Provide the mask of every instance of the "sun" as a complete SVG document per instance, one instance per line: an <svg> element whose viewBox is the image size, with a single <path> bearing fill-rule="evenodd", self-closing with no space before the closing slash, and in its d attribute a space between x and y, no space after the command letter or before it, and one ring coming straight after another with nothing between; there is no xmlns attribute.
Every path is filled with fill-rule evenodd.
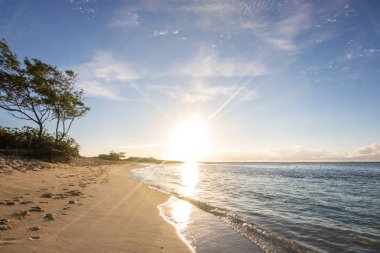
<svg viewBox="0 0 380 253"><path fill-rule="evenodd" d="M201 159L209 152L210 144L210 138L209 131L207 125L201 123L196 121L191 121L185 122L179 124L172 129L170 144L170 157L173 159L182 161L187 162L197 162Z"/></svg>

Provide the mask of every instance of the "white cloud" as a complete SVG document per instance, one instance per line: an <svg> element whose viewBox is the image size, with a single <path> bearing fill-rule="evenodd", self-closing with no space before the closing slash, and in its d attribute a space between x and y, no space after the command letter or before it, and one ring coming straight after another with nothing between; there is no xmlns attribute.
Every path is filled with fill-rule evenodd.
<svg viewBox="0 0 380 253"><path fill-rule="evenodd" d="M225 95L232 94L236 89L236 87L232 87L224 85L211 85L203 82L199 82L196 84L190 89L185 93L184 94L183 93L181 98L182 102L188 103L207 102L213 100L218 97L223 96L227 96Z"/></svg>
<svg viewBox="0 0 380 253"><path fill-rule="evenodd" d="M230 0L225 1L215 0L202 1L190 2L190 4L186 4L176 8L180 11L191 12L198 14L210 15L229 16L235 15L244 16L256 15L267 11L276 7L278 3L271 1L252 1Z"/></svg>
<svg viewBox="0 0 380 253"><path fill-rule="evenodd" d="M206 53L202 49L199 55L181 65L175 64L159 71L155 70L145 70L146 74L144 76L137 66L133 66L127 62L115 60L110 53L104 52L99 52L88 62L82 64L73 69L79 74L79 80L78 85L85 90L89 96L101 97L109 99L122 99L122 90L131 87L129 82L142 81L146 83L149 77L148 85L145 88L152 90L156 90L186 103L205 102L211 101L220 96L228 96L239 90L239 99L245 101L254 99L257 94L246 87L239 86L234 83L228 83L226 80L230 78L252 78L267 74L267 70L261 63L251 62L238 58L231 58L221 59L214 54ZM167 78L175 83L180 80L181 85L163 85L155 84L155 80L158 80L162 78ZM224 80L223 84L219 80L217 85L208 78L216 78Z"/></svg>
<svg viewBox="0 0 380 253"><path fill-rule="evenodd" d="M73 7L73 11L75 11L82 14L90 15L90 16L95 14L96 12L96 8L93 6L96 4L96 0L70 0L70 3Z"/></svg>
<svg viewBox="0 0 380 253"><path fill-rule="evenodd" d="M152 35L154 37L162 36L171 35L177 35L179 32L178 28L177 30L173 30L171 31L167 29L163 30L155 30Z"/></svg>
<svg viewBox="0 0 380 253"><path fill-rule="evenodd" d="M188 63L178 69L177 72L180 75L198 77L241 77L248 76L250 77L264 75L268 72L263 64L257 62L244 60L240 58L223 58L225 59L218 58L215 54L205 53L202 49L200 54Z"/></svg>
<svg viewBox="0 0 380 253"><path fill-rule="evenodd" d="M219 95L225 95L227 90L234 89L227 86L213 86L208 84L202 83L195 84L191 81L186 81L181 82L181 86L177 85L148 85L146 88L155 92L159 92L161 94L165 94L172 98L185 103L191 103L206 102L210 101L214 99Z"/></svg>
<svg viewBox="0 0 380 253"><path fill-rule="evenodd" d="M164 93L185 103L189 103L208 102L218 98L230 97L233 93L234 99L241 101L248 101L256 98L257 94L255 91L249 89L247 83L243 84L236 83L237 80L243 81L244 79L265 75L268 73L266 67L261 63L245 60L241 58L225 58L223 59L212 53L200 49L200 53L192 59L182 65L175 65L170 69L160 73L159 76L167 76L175 78L180 78L181 85L156 85L152 84L148 85L149 89ZM218 79L218 81L212 80L210 79ZM232 81L228 82L229 78Z"/></svg>
<svg viewBox="0 0 380 253"><path fill-rule="evenodd" d="M235 1L199 1L194 4L185 5L178 8L180 11L193 13L199 16L194 24L198 26L198 29L205 30L209 32L218 32L229 31L233 33L245 32L249 31L264 42L272 46L281 50L293 51L306 46L297 40L299 36L312 27L313 16L314 12L317 7L310 3L294 1L286 4L282 4L275 1L255 1L251 2L234 0ZM269 19L267 14L278 19Z"/></svg>
<svg viewBox="0 0 380 253"><path fill-rule="evenodd" d="M346 157L349 159L354 159L358 160L371 161L371 160L376 161L380 161L380 144L376 143L374 143L358 148L359 149L355 150L348 152L347 153Z"/></svg>
<svg viewBox="0 0 380 253"><path fill-rule="evenodd" d="M250 151L235 149L216 150L213 155L208 158L211 162L212 160L223 161L281 161L285 162L290 161L319 162L324 161L328 162L367 161L380 161L380 144L373 143L355 150L345 152L335 153L325 150L308 150L298 145L280 149L273 149L258 151Z"/></svg>
<svg viewBox="0 0 380 253"><path fill-rule="evenodd" d="M167 35L169 32L168 30L159 30L157 31L158 30L154 31L153 36L154 37Z"/></svg>
<svg viewBox="0 0 380 253"><path fill-rule="evenodd" d="M229 97L233 94L235 99L243 101L247 101L255 99L257 97L257 93L253 90L251 90L245 86L213 84L201 79L198 80L194 79L189 79L189 80L181 82L181 86L175 85L148 85L146 89L162 93L167 95L174 99L182 102L191 104L194 103L200 103L212 101L216 99L225 98Z"/></svg>
<svg viewBox="0 0 380 253"><path fill-rule="evenodd" d="M138 8L122 7L115 10L111 19L108 23L108 27L117 28L125 28L140 27L141 23L144 21L142 17L139 12L140 11Z"/></svg>
<svg viewBox="0 0 380 253"><path fill-rule="evenodd" d="M379 144L374 143L369 145L359 148L357 151L357 153L363 155L380 155L380 144Z"/></svg>
<svg viewBox="0 0 380 253"><path fill-rule="evenodd" d="M279 49L284 50L293 51L298 49L299 47L290 39L279 38L265 37L265 38L263 37L264 40L269 43L273 46Z"/></svg>
<svg viewBox="0 0 380 253"><path fill-rule="evenodd" d="M315 44L315 41L323 42L334 38L338 32L332 23L338 23L338 19L344 16L346 17L353 11L349 8L344 8L344 0L339 2L330 3L329 5L319 5L313 2L307 1L290 1L285 4L277 1L245 1L234 0L230 1L201 1L191 5L183 6L181 10L195 13L199 15L198 20L195 24L201 29L210 32L216 32L229 31L236 34L243 32L249 32L263 41L265 46L270 45L276 49L293 52L300 51ZM330 24L324 25L324 29L315 29L322 26L318 22Z"/></svg>
<svg viewBox="0 0 380 253"><path fill-rule="evenodd" d="M114 87L106 87L105 84L100 82L96 80L92 80L88 81L83 80L78 83L79 87L80 87L85 90L86 94L90 96L96 97L100 97L115 100L122 100L122 98L119 91Z"/></svg>
<svg viewBox="0 0 380 253"><path fill-rule="evenodd" d="M229 32L235 34L245 33L248 32L252 35L262 40L266 46L271 46L276 49L293 52L298 51L313 45L316 40L322 42L330 39L326 34L332 36L337 32L337 23L345 17L352 15L353 9L348 5L346 0L332 2L326 5L320 5L312 1L257 1L229 0L221 1L217 0L205 1L172 1L144 0L133 6L138 8L133 9L127 7L118 13L119 20L123 20L124 13L140 11L151 12L168 16L174 13L179 16L184 18L187 22L178 22L179 29L190 31L194 29L206 32L213 33ZM173 29L173 24L159 24L169 28L169 30L155 30L153 36L159 36L177 33L169 31ZM322 26L323 24L323 29L315 29ZM322 36L323 40L318 38ZM142 15L143 12L138 12Z"/></svg>
<svg viewBox="0 0 380 253"><path fill-rule="evenodd" d="M127 63L122 61L118 61L113 58L110 53L104 52L99 52L88 62L80 65L74 68L74 69L79 75L78 85L85 90L86 94L90 96L101 97L111 99L121 99L122 97L120 93L121 88L129 86L128 82L140 78L139 73Z"/></svg>
<svg viewBox="0 0 380 253"><path fill-rule="evenodd" d="M125 17L122 17L118 19L112 21L109 25L111 27L131 27L140 25L141 20L140 16L136 13L127 13Z"/></svg>

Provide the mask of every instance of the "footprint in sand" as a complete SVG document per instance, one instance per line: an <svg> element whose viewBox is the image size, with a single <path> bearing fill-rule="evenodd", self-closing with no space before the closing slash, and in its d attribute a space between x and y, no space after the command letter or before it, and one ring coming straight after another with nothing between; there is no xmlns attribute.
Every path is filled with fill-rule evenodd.
<svg viewBox="0 0 380 253"><path fill-rule="evenodd" d="M34 236L30 237L30 240L38 240L42 237L38 236Z"/></svg>
<svg viewBox="0 0 380 253"><path fill-rule="evenodd" d="M0 240L0 244L1 246L3 242L5 244L17 242L17 239L15 238L2 238L4 239Z"/></svg>
<svg viewBox="0 0 380 253"><path fill-rule="evenodd" d="M25 218L28 213L28 211L24 210L20 210L15 212L11 215L13 218L19 219L17 220L25 219Z"/></svg>
<svg viewBox="0 0 380 253"><path fill-rule="evenodd" d="M32 202L34 201L27 200L28 201L23 201L19 203L23 205L34 203Z"/></svg>
<svg viewBox="0 0 380 253"><path fill-rule="evenodd" d="M0 219L0 231L10 230L12 228L11 225L11 221L7 219Z"/></svg>
<svg viewBox="0 0 380 253"><path fill-rule="evenodd" d="M40 196L42 198L51 198L55 195L51 193L45 193Z"/></svg>
<svg viewBox="0 0 380 253"><path fill-rule="evenodd" d="M41 229L37 226L34 226L27 229L30 231L37 231Z"/></svg>
<svg viewBox="0 0 380 253"><path fill-rule="evenodd" d="M72 191L68 191L64 194L66 194L66 196L79 196L83 195L83 193L77 190L70 190Z"/></svg>
<svg viewBox="0 0 380 253"><path fill-rule="evenodd" d="M17 204L13 201L11 200L3 200L5 201L1 201L0 204L1 205L8 205L9 206Z"/></svg>
<svg viewBox="0 0 380 253"><path fill-rule="evenodd" d="M23 198L23 196L17 196L13 198L13 201L17 201L17 202L22 200Z"/></svg>
<svg viewBox="0 0 380 253"><path fill-rule="evenodd" d="M62 194L56 194L56 196L52 199L62 199L66 198L66 195L61 193Z"/></svg>
<svg viewBox="0 0 380 253"><path fill-rule="evenodd" d="M48 221L55 220L55 214L51 213L47 213L44 217L44 221Z"/></svg>
<svg viewBox="0 0 380 253"><path fill-rule="evenodd" d="M33 206L30 210L29 208L29 212L43 212L44 211L41 207L37 206Z"/></svg>

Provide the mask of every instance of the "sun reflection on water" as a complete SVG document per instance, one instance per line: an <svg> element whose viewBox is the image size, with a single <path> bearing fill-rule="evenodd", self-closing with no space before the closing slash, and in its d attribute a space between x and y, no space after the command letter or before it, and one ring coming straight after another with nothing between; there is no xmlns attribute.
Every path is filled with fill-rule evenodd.
<svg viewBox="0 0 380 253"><path fill-rule="evenodd" d="M187 197L194 197L196 193L196 187L199 180L198 165L197 163L185 163L179 167L181 176L182 183L178 190L178 193Z"/></svg>
<svg viewBox="0 0 380 253"><path fill-rule="evenodd" d="M171 203L172 212L172 216L175 223L177 227L180 231L185 229L187 227L190 217L192 205L186 201L177 199L176 201Z"/></svg>
<svg viewBox="0 0 380 253"><path fill-rule="evenodd" d="M181 180L181 184L178 189L179 194L190 198L196 196L198 190L196 188L199 180L198 167L197 163L185 163L178 167L180 174ZM192 205L188 202L184 200L179 199L175 197L171 197L171 198L168 202L168 206L171 213L170 214L171 220L179 231L185 231L188 225L192 211Z"/></svg>

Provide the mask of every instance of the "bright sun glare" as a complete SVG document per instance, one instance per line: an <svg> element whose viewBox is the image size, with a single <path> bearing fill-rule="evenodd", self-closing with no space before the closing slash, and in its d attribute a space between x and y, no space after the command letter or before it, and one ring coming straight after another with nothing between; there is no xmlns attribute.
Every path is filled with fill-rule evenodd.
<svg viewBox="0 0 380 253"><path fill-rule="evenodd" d="M187 162L197 162L205 156L209 150L210 146L210 137L209 132L207 126L199 122L191 121L192 122L187 122L177 125L172 131L171 142L170 140L171 157L176 160Z"/></svg>

